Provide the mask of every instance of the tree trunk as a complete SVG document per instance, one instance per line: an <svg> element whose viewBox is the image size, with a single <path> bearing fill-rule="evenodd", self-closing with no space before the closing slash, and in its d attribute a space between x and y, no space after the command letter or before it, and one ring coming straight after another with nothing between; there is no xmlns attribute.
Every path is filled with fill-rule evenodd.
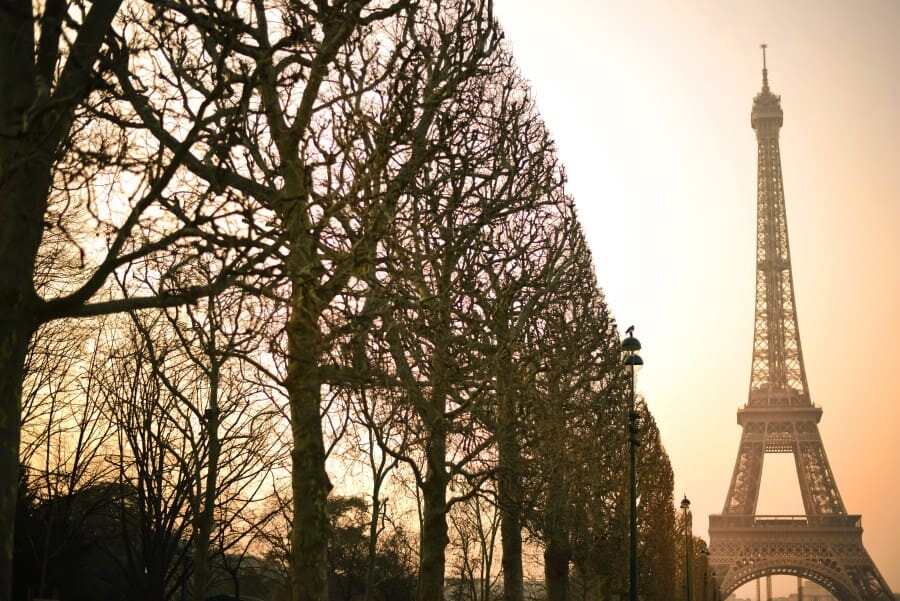
<svg viewBox="0 0 900 601"><path fill-rule="evenodd" d="M430 427L426 477L422 485L423 511L423 525L420 540L420 567L417 594L417 601L443 601L445 558L446 547L449 543L447 519L447 498L446 494L448 479L446 472L446 429L443 425L443 416Z"/></svg>
<svg viewBox="0 0 900 601"><path fill-rule="evenodd" d="M34 48L26 44L19 48L8 39L28 38L24 30L32 31L33 25L30 18L12 19L13 8L0 9L0 67L0 78L12 99L0 100L0 599L11 599L13 546L13 536L19 480L20 408L25 359L29 342L37 326L34 311L37 301L32 282L35 260L43 230L43 216L49 179L49 166L43 164L47 153L30 152L33 148L26 136L19 135L24 108L16 105L16 98L24 95L23 102L33 95L33 81L24 81L15 77L31 74L28 68L16 73L13 65L31 61ZM22 61L9 55L17 51L25 54L29 61ZM30 17L30 2L27 7L18 7ZM9 31L17 24L23 31Z"/></svg>
<svg viewBox="0 0 900 601"><path fill-rule="evenodd" d="M218 436L219 418L218 398L219 376L218 358L213 358L209 383L210 387L208 408L205 414L208 442L207 471L202 490L197 492L202 495L202 505L196 516L193 568L193 601L205 601L209 582L209 552L217 490L218 464L221 448L221 443Z"/></svg>
<svg viewBox="0 0 900 601"><path fill-rule="evenodd" d="M19 462L20 420L19 404L21 398L24 364L29 339L32 333L26 322L15 318L12 307L4 304L3 315L0 319L0 598L11 598L13 547L13 535L20 470Z"/></svg>
<svg viewBox="0 0 900 601"><path fill-rule="evenodd" d="M327 511L326 500L331 487L325 468L325 455L320 416L321 382L319 371L321 336L319 329L319 309L314 279L307 277L299 277L303 265L308 269L313 259L312 254L295 243L288 261L292 280L291 311L287 326L288 346L289 353L286 384L289 398L293 441L292 466L293 518L291 534L292 557L291 568L292 601L328 601L328 572L327 551L330 528Z"/></svg>
<svg viewBox="0 0 900 601"><path fill-rule="evenodd" d="M555 533L548 541L544 554L545 564L545 582L547 590L547 601L568 601L569 567L571 552L567 540L560 540Z"/></svg>
<svg viewBox="0 0 900 601"><path fill-rule="evenodd" d="M365 580L365 586L364 601L372 601L374 598L375 580L375 572L377 556L377 545L379 530L378 524L380 519L381 509L380 495L381 475L379 474L374 481L372 498L371 521L369 527L369 539L367 545L367 551L368 553Z"/></svg>
<svg viewBox="0 0 900 601"><path fill-rule="evenodd" d="M497 375L501 390L500 411L497 436L499 460L498 471L498 493L501 527L503 586L503 601L524 601L524 582L522 552L522 498L520 465L521 461L517 427L517 404L514 389L509 380L508 366L502 366Z"/></svg>
<svg viewBox="0 0 900 601"><path fill-rule="evenodd" d="M231 575L232 577L233 596L236 601L241 601L239 569L240 571L240 562L238 565L233 571Z"/></svg>
<svg viewBox="0 0 900 601"><path fill-rule="evenodd" d="M498 484L498 492L501 498L500 505L503 580L503 601L524 601L524 581L522 557L522 529L520 484L517 480L519 474L515 473L501 474ZM516 448L512 451L518 454L518 444L514 443ZM500 455L502 464L504 452L501 448Z"/></svg>
<svg viewBox="0 0 900 601"><path fill-rule="evenodd" d="M32 281L36 255L42 239L48 191L57 144L68 132L76 104L82 100L87 88L87 75L119 4L117 0L94 3L77 40L66 64L66 86L62 93L55 93L53 98L60 101L55 108L55 120L47 120L48 89L38 95L37 82L34 6L31 0L6 0L0 6L0 79L4 92L0 97L0 599L10 599L12 582L13 534L19 478L20 407L25 358L29 341L39 323L35 311L40 305ZM40 74L45 88L51 86L45 74Z"/></svg>
<svg viewBox="0 0 900 601"><path fill-rule="evenodd" d="M325 457L320 418L320 385L316 368L318 353L314 350L317 345L311 341L318 333L310 330L308 321L294 311L289 323L289 346L293 360L288 367L288 385L294 446L292 453L293 526L291 533L292 555L292 601L327 601L327 548L329 528L326 500L331 486L325 470Z"/></svg>
<svg viewBox="0 0 900 601"><path fill-rule="evenodd" d="M208 582L208 577L209 535L210 529L206 527L205 510L201 509L197 519L198 523L194 531L194 550L192 563L193 571L193 583L192 588L194 601L205 601Z"/></svg>
<svg viewBox="0 0 900 601"><path fill-rule="evenodd" d="M548 497L545 517L547 525L545 534L546 540L546 545L544 553L545 565L545 582L547 590L547 601L568 601L569 567L571 552L569 526L568 492L565 482L557 470L550 474Z"/></svg>

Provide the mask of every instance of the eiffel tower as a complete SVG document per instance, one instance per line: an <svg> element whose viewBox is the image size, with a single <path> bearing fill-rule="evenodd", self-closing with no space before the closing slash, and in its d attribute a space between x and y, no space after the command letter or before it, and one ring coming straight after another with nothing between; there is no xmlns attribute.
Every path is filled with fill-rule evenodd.
<svg viewBox="0 0 900 601"><path fill-rule="evenodd" d="M770 91L763 44L762 90L755 96L750 120L758 140L757 249L755 324L749 401L736 413L742 434L732 478L722 513L710 516L710 563L723 598L748 581L777 574L798 576L827 588L839 601L894 601L892 593L862 544L861 516L847 514L825 453L818 426L823 410L811 403L802 356L790 258L778 134L784 120L779 97ZM764 457L768 453L792 453L795 461L805 515L756 515Z"/></svg>

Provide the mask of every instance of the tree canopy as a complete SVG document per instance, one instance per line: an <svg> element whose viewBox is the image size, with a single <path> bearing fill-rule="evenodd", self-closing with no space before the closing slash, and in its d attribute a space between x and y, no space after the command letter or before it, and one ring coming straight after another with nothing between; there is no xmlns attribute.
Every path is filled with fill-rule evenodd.
<svg viewBox="0 0 900 601"><path fill-rule="evenodd" d="M628 385L621 363L617 326L606 305L554 144L493 14L491 0L208 0L31 2L10 0L0 10L0 148L0 538L0 595L201 600L219 593L310 600L365 598L443 600L451 571L456 594L487 600L501 579L504 600L523 601L533 554L543 566L548 599L568 599L576 588L604 600L623 590L627 568L613 552L627 541L626 473ZM643 592L665 599L674 586L672 471L649 410L641 403L640 520Z"/></svg>

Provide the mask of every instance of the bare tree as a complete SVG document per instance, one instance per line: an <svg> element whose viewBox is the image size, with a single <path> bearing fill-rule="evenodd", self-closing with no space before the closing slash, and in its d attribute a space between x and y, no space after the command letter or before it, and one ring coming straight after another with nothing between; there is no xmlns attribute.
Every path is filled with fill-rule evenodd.
<svg viewBox="0 0 900 601"><path fill-rule="evenodd" d="M226 553L255 531L252 509L264 502L268 478L278 449L268 431L277 415L269 411L264 397L247 376L255 366L241 361L258 347L266 320L265 303L237 289L205 298L196 305L170 309L154 316L131 315L145 350L144 359L176 405L160 415L163 420L171 420L187 443L185 453L172 457L192 481L187 493L193 552L191 558L193 599L206 599L209 583L211 543L218 540L218 553ZM208 266L196 265L195 279L210 281L215 275Z"/></svg>
<svg viewBox="0 0 900 601"><path fill-rule="evenodd" d="M71 323L60 322L43 326L44 335L33 340L28 353L26 386L22 401L22 478L20 485L32 506L23 508L19 515L31 512L32 519L27 528L16 536L20 568L17 594L25 594L23 588L32 588L32 594L45 597L69 575L65 565L81 546L96 540L88 525L93 515L108 510L109 500L102 497L80 494L100 485L114 475L114 465L104 460L110 449L107 442L112 426L102 418L97 366L104 362L103 343L105 335L98 320L91 320L96 329L92 332ZM25 565L36 565L32 574Z"/></svg>
<svg viewBox="0 0 900 601"><path fill-rule="evenodd" d="M515 165L511 179L512 186L506 193L511 197L529 200L523 209L492 229L492 253L483 267L484 288L479 302L485 331L486 357L489 376L493 380L492 402L478 411L479 421L494 435L497 455L496 482L502 544L503 598L509 601L522 601L524 597L522 545L523 517L523 476L522 439L525 435L521 419L526 392L546 363L548 351L538 338L529 340L527 334L545 306L558 296L571 268L572 259L567 247L568 229L576 223L573 207L563 191L564 178L558 164L553 144L528 94L527 86L512 69L497 79L509 116L502 126L507 136L500 148L504 160Z"/></svg>
<svg viewBox="0 0 900 601"><path fill-rule="evenodd" d="M189 207L173 190L182 156L196 142L197 124L183 121L178 142L165 151L145 135L128 135L122 125L129 117L107 93L107 68L116 63L123 69L133 68L112 41L122 0L83 2L11 0L0 5L0 85L10 93L0 96L0 302L4 306L0 324L0 597L10 594L13 526L19 468L20 412L25 360L30 341L41 324L64 317L80 317L141 308L169 306L189 302L209 290L176 289L162 281L157 294L148 294L137 285L128 287L129 296L108 296L111 276L146 257L178 249L187 259L214 252L207 242L218 236L214 222L230 211L226 202L196 197ZM196 105L192 116L201 121L219 89ZM228 284L227 260L216 287ZM44 278L40 286L36 280L40 271Z"/></svg>
<svg viewBox="0 0 900 601"><path fill-rule="evenodd" d="M640 550L641 582L644 593L648 598L663 599L674 599L676 590L675 571L678 558L672 535L676 533L674 495L674 475L669 458L662 443L659 430L646 404L642 402L638 405L641 442L641 451L637 468L638 472L637 488L640 500L640 508L638 526L641 545ZM703 571L695 570L701 577ZM697 555L698 565L701 558Z"/></svg>
<svg viewBox="0 0 900 601"><path fill-rule="evenodd" d="M413 475L422 510L418 599L442 599L450 509L477 496L495 476L502 534L505 599L522 600L522 524L527 522L544 543L550 598L565 599L574 536L572 524L596 498L615 505L615 470L593 473L589 458L601 439L605 459L615 457L609 423L620 406L617 341L547 133L493 23L490 0L369 1L195 0L62 2L13 0L0 8L0 81L13 91L0 100L0 299L9 309L0 316L0 540L0 597L8 590L22 415L29 428L22 456L52 472L50 445L70 434L89 443L70 463L74 487L96 463L100 427L116 429L121 523L139 544L123 541L122 556L151 596L172 596L188 582L186 539L193 543L193 594L199 600L207 589L212 539L221 551L248 539L216 518L250 516L268 465L259 431L282 407L243 403L267 386L283 390L291 431L290 542L292 599L327 598L329 522L326 459L339 434L356 419L367 437L356 441L373 477L367 548L367 595L373 595L384 482L395 465ZM132 313L138 335L119 324L105 331L125 339L103 373L105 420L96 420L50 377L69 368L49 355L33 366L30 400L19 410L28 349L54 347L53 321L125 311ZM263 349L249 349L248 316L268 315L273 334ZM216 296L233 286L251 294ZM535 477L526 481L525 463L536 464ZM68 420L81 425L65 434L59 426Z"/></svg>
<svg viewBox="0 0 900 601"><path fill-rule="evenodd" d="M371 479L365 586L365 601L372 601L376 591L377 556L379 539L385 528L387 501L384 492L389 479L399 462L398 453L406 447L406 440L410 433L403 415L403 406L391 397L399 393L391 388L378 388L362 385L355 393L352 401L348 442L352 456L347 460L364 463L367 477ZM389 439L394 452L387 452L384 446Z"/></svg>
<svg viewBox="0 0 900 601"><path fill-rule="evenodd" d="M500 516L495 499L491 498L495 492L488 490L483 490L465 501L454 505L449 515L450 524L452 529L451 547L455 555L456 591L452 598L473 601L489 601L494 599L494 588L499 579L494 573L494 555L500 524Z"/></svg>
<svg viewBox="0 0 900 601"><path fill-rule="evenodd" d="M597 455L598 446L609 444L610 432L609 415L618 411L621 385L618 336L594 277L590 254L577 222L571 221L565 229L565 254L568 266L561 272L550 296L538 311L525 334L526 340L539 347L540 369L527 382L523 412L522 453L532 468L526 484L525 514L528 527L544 545L544 566L548 600L565 600L569 594L569 566L573 556L573 537L578 517L575 511L581 491L588 487L595 470L607 467L604 458Z"/></svg>
<svg viewBox="0 0 900 601"><path fill-rule="evenodd" d="M321 421L322 387L329 382L330 315L369 267L403 194L434 151L429 136L435 119L456 94L457 87L479 69L479 57L489 53L495 37L486 2L471 0L448 3L425 3L414 11L411 3L401 0L389 4L353 1L333 3L213 3L165 2L156 16L164 26L149 33L164 47L170 75L188 93L180 99L180 111L190 113L194 96L210 99L210 92L224 87L231 95L216 102L216 118L205 122L202 136L208 151L185 156L185 165L216 189L230 189L256 203L273 221L272 240L281 256L281 271L289 282L286 378L293 437L293 498L292 583L294 599L325 599L327 586L327 516L325 499L331 486L325 471ZM171 150L182 143L165 130L169 107L156 103L124 69L120 69L119 86L139 112L142 126L150 129Z"/></svg>
<svg viewBox="0 0 900 601"><path fill-rule="evenodd" d="M122 577L123 594L134 599L173 599L185 586L190 578L187 570L191 522L189 505L193 474L178 460L190 453L190 440L184 433L184 424L177 419L168 419L168 415L181 416L180 400L169 392L154 372L153 362L147 359L148 350L127 321L120 319L121 337L111 351L104 375L105 416L115 425L117 452L113 459L117 463L119 544L107 549L109 560Z"/></svg>
<svg viewBox="0 0 900 601"><path fill-rule="evenodd" d="M507 54L499 52L483 65L482 76L468 82L452 108L441 115L432 134L444 149L418 181L418 189L409 196L394 220L394 234L383 242L385 259L373 275L369 302L370 334L376 342L369 351L376 370L390 364L383 379L400 392L397 398L408 407L408 423L413 432L408 450L398 453L414 473L423 501L419 599L440 598L443 582L447 533L446 513L455 501L477 491L479 483L491 476L495 459L490 452L494 443L492 431L484 427L496 407L499 381L506 377L496 359L508 339L497 340L501 332L494 315L500 311L515 312L523 324L528 321L529 287L537 284L521 277L534 261L530 254L549 253L550 222L567 209L550 141ZM468 480L468 492L455 496L447 491L454 479Z"/></svg>

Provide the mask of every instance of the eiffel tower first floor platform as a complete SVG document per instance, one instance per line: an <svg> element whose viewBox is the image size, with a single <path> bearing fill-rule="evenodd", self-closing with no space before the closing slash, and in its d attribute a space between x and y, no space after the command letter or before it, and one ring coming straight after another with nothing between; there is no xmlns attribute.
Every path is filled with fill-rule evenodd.
<svg viewBox="0 0 900 601"><path fill-rule="evenodd" d="M735 514L710 515L709 539L710 563L723 598L745 583L765 576L778 575L798 576L821 585L840 601L894 601L894 596L862 544L861 515L821 515L775 516Z"/></svg>

